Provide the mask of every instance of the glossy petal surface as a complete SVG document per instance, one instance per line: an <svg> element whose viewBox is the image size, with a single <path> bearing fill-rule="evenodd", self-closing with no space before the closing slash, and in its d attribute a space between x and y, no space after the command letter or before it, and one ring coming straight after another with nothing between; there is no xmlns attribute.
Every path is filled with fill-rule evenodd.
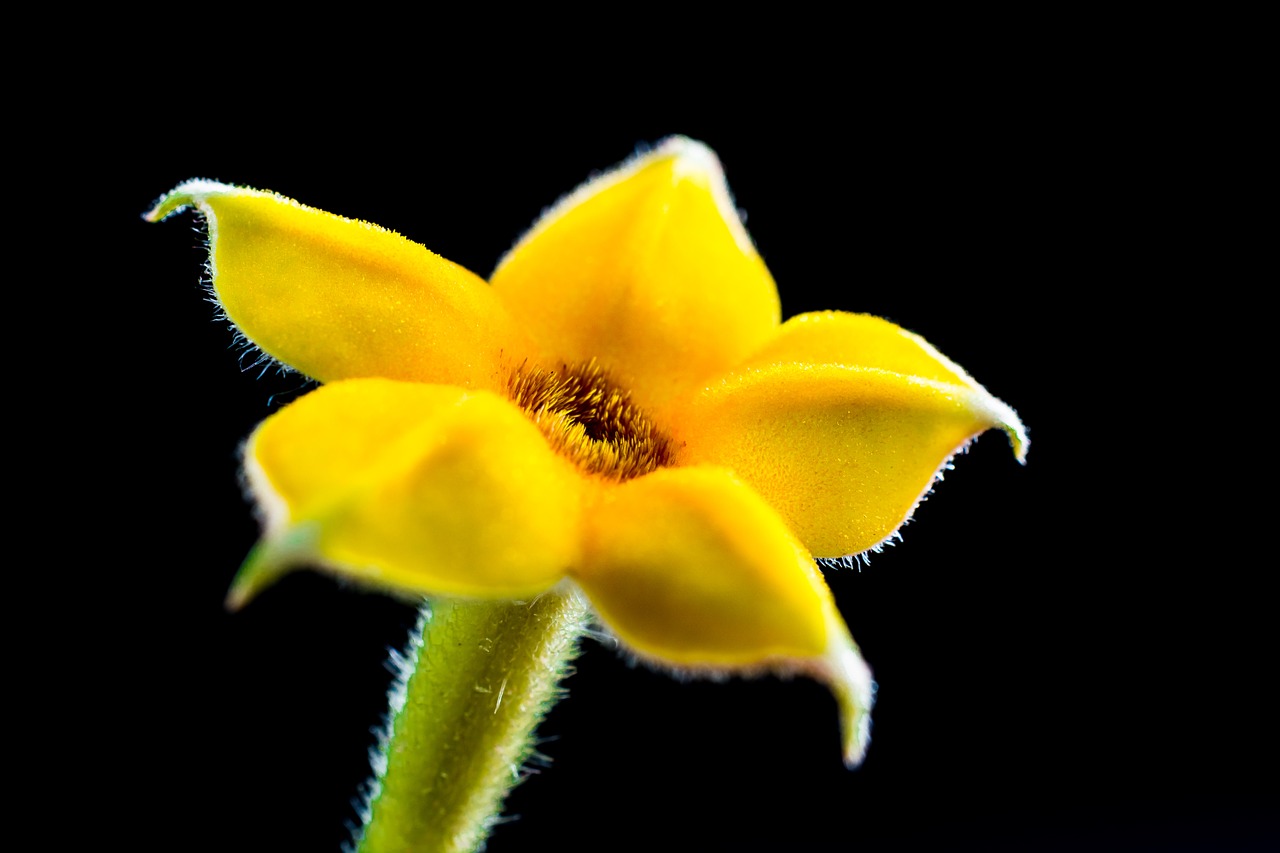
<svg viewBox="0 0 1280 853"><path fill-rule="evenodd" d="M476 275L389 230L308 207L277 194L194 180L180 186L161 199L147 217L156 221L186 207L195 207L207 220L213 290L226 314L254 345L298 371L323 381L375 376L498 390L506 379L503 366L528 354L524 335L513 323L489 286Z"/></svg>
<svg viewBox="0 0 1280 853"><path fill-rule="evenodd" d="M762 345L780 321L780 305L774 282L743 228L728 193L718 161L709 148L678 137L583 186L551 209L500 263L491 279L495 290L550 357L573 363L595 358L646 407L652 407L734 364Z"/></svg>
<svg viewBox="0 0 1280 853"><path fill-rule="evenodd" d="M291 566L313 561L377 585L410 592L495 598L534 594L555 584L579 558L581 536L581 478L573 467L550 450L541 434L516 407L492 394L441 386L370 379L328 384L287 407L260 425L246 447L246 471L256 496L268 515L266 536L237 579L233 597L239 599Z"/></svg>
<svg viewBox="0 0 1280 853"><path fill-rule="evenodd" d="M731 468L778 510L808 549L821 558L861 553L882 543L907 519L944 464L974 436L994 426L1007 430L1021 459L1027 440L1016 414L921 339L888 322L860 315L830 313L797 317L785 324L778 337L727 377L691 398L683 409L679 439L682 446L680 464L717 464Z"/></svg>

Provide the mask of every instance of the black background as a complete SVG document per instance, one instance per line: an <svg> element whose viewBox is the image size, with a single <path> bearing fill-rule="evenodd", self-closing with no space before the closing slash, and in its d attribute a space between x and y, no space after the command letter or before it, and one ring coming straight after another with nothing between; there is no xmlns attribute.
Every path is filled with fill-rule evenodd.
<svg viewBox="0 0 1280 853"><path fill-rule="evenodd" d="M599 79L571 62L509 73L501 88L477 88L463 69L420 88L293 57L251 83L226 83L220 62L179 63L69 109L68 132L110 151L74 198L90 207L76 223L96 251L84 294L95 332L69 345L98 414L82 417L93 522L85 602L94 615L76 657L96 681L94 712L64 701L99 755L89 771L116 810L104 833L131 837L136 849L337 851L345 838L390 680L385 649L404 643L413 608L306 573L291 576L236 615L222 610L223 593L257 531L237 481L237 447L259 420L308 388L300 377L242 372L230 334L199 287L205 255L191 216L148 226L140 214L182 179L201 177L275 190L307 204L390 227L483 275L547 205L589 176L673 132L701 139L717 151L753 238L779 284L785 315L827 307L878 314L923 335L1021 413L1033 440L1027 467L1017 465L1000 433L985 434L920 509L900 543L860 570L828 571L828 581L881 686L868 761L853 773L840 765L834 701L810 681L681 682L628 664L612 649L588 639L564 699L540 728L551 764L514 791L488 850L1254 850L1276 841L1258 685L1272 676L1250 660L1263 634L1247 584L1194 566L1224 528L1174 512L1184 494L1162 440L1192 421L1187 406L1157 389L1177 368L1144 334L1161 319L1170 265L1152 214L1169 201L1166 115L1141 75L1115 81L1067 50L1039 63L1034 43L1018 54L957 56L919 71L913 54L888 67L834 62L782 80L753 63L696 76L649 72Z"/></svg>

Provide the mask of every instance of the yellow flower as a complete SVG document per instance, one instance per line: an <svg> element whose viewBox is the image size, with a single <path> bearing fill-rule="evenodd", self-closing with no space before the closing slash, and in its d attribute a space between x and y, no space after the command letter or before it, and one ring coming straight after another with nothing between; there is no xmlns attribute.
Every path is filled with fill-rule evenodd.
<svg viewBox="0 0 1280 853"><path fill-rule="evenodd" d="M229 599L236 606L288 569L309 564L394 591L469 598L519 598L571 583L588 597L598 617L637 657L684 673L806 673L829 684L841 708L846 763L857 764L865 747L874 684L814 562L873 551L894 536L952 456L987 428L1003 427L1022 460L1028 439L1015 413L922 339L880 318L837 312L802 314L783 323L775 283L738 219L715 154L697 141L674 138L586 184L551 208L501 261L489 282L389 230L319 211L272 193L196 180L173 189L147 216L154 221L191 206L208 220L211 284L222 309L243 335L271 357L326 384L264 421L246 443L245 472L265 518L264 535L236 578Z"/></svg>

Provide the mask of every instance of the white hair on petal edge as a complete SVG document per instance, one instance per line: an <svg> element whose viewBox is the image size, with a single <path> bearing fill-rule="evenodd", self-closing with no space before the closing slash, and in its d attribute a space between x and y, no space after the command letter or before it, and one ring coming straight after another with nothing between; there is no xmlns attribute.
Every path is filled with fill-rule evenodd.
<svg viewBox="0 0 1280 853"><path fill-rule="evenodd" d="M215 321L225 322L233 333L229 349L235 351L237 363L241 372L248 373L257 370L259 380L272 370L281 375L297 373L296 369L270 355L249 339L230 317L218 296L214 285L213 250L213 238L211 220L196 204L190 208L197 221L192 230L199 236L205 258L199 283L205 294L205 300L215 307Z"/></svg>
<svg viewBox="0 0 1280 853"><path fill-rule="evenodd" d="M968 439L939 465L926 487L905 515L900 525L883 539L861 552L835 557L819 557L815 558L820 567L830 569L848 569L857 568L860 572L863 566L870 567L870 555L880 553L886 548L904 541L901 530L913 521L916 509L930 497L937 482L943 481L946 472L954 470L954 460L956 456L968 453L970 445L979 436L974 436Z"/></svg>
<svg viewBox="0 0 1280 853"><path fill-rule="evenodd" d="M596 616L595 627L588 635L598 640L602 638L617 650L620 656L628 666L634 668L640 666L663 674L679 682L688 682L694 680L706 680L721 683L733 678L753 679L765 676L773 676L788 680L798 675L809 676L813 675L813 668L794 659L786 658L769 659L752 665L742 666L681 665L671 663L643 653L632 647L614 633Z"/></svg>
<svg viewBox="0 0 1280 853"><path fill-rule="evenodd" d="M629 178L651 163L665 157L673 158L677 178L692 175L705 177L720 213L738 246L745 251L755 251L754 244L744 227L744 221L733 199L717 155L706 144L681 135L671 135L652 145L642 142L637 144L629 159L608 169L592 171L587 180L549 206L544 208L534 223L499 260L495 270L501 268L512 255L543 231L556 219L588 198Z"/></svg>

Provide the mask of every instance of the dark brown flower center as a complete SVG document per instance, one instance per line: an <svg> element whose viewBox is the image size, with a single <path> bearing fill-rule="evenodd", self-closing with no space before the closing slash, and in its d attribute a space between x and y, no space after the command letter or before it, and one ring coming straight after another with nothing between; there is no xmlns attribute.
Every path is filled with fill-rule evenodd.
<svg viewBox="0 0 1280 853"><path fill-rule="evenodd" d="M560 454L569 459L584 471L620 481L633 478L670 464L671 456L670 442L631 400L630 393L613 382L594 360L581 365L563 366L558 372L523 366L510 377L508 388L509 397L526 412Z"/></svg>

